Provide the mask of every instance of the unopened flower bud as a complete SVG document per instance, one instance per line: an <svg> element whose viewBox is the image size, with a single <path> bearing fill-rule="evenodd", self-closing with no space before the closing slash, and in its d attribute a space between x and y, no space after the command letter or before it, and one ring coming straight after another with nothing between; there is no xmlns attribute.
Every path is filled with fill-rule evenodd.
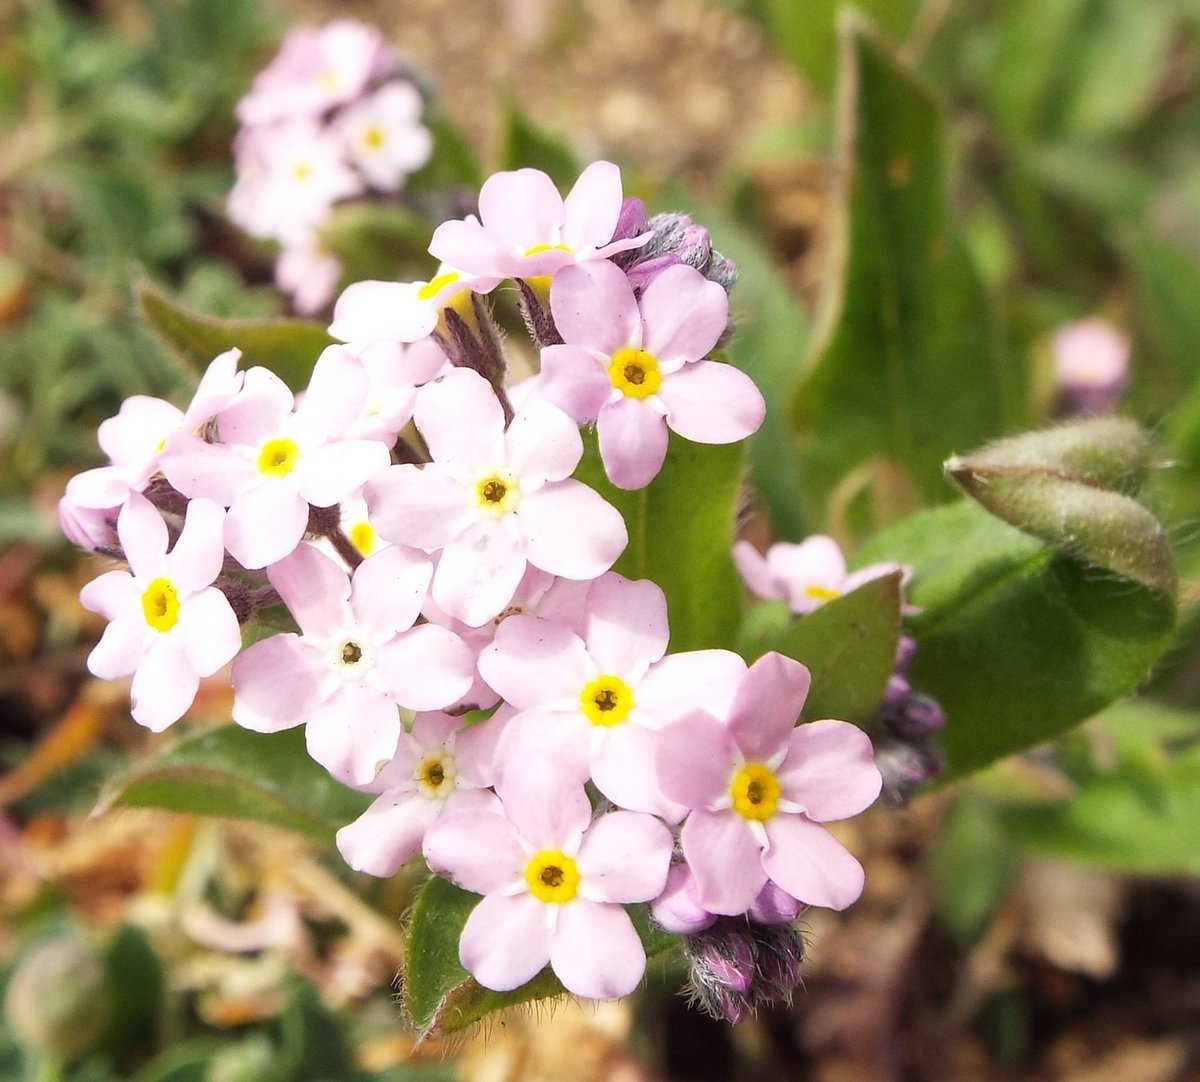
<svg viewBox="0 0 1200 1082"><path fill-rule="evenodd" d="M1105 414L1112 411L1127 387L1130 346L1129 338L1105 319L1093 318L1064 326L1054 335L1052 345L1054 372L1061 396L1060 409L1065 413Z"/></svg>
<svg viewBox="0 0 1200 1082"><path fill-rule="evenodd" d="M789 998L799 980L803 949L802 939L790 923L759 924L742 917L721 917L710 929L684 939L684 951L690 965L689 993L693 1002L714 1017L738 1023L758 1007Z"/></svg>
<svg viewBox="0 0 1200 1082"><path fill-rule="evenodd" d="M21 959L9 984L4 1003L6 1017L14 1034L21 1043L58 1063L69 1063L93 1048L100 1038L108 1021L109 977L103 961L88 943L76 935L68 933L37 943Z"/></svg>
<svg viewBox="0 0 1200 1082"><path fill-rule="evenodd" d="M618 241L636 237L649 230L649 221L645 205L641 199L634 197L628 197L622 202L612 241ZM619 263L624 253L618 253L617 259Z"/></svg>
<svg viewBox="0 0 1200 1082"><path fill-rule="evenodd" d="M763 1001L787 1001L800 981L804 946L803 940L795 928L788 922L759 927L759 948L758 953L759 975L764 987Z"/></svg>
<svg viewBox="0 0 1200 1082"><path fill-rule="evenodd" d="M918 787L938 776L944 767L944 755L931 741L909 742L890 735L875 739L875 762L883 779L882 795L887 802L898 807L905 805Z"/></svg>
<svg viewBox="0 0 1200 1082"><path fill-rule="evenodd" d="M897 735L911 739L925 738L941 730L946 725L946 717L939 703L929 696L915 693L910 695L903 711L893 717L892 726Z"/></svg>

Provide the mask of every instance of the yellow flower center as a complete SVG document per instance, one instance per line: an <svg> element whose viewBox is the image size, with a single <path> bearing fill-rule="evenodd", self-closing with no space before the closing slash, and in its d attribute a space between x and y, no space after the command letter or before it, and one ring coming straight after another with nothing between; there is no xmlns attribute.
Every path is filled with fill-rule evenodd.
<svg viewBox="0 0 1200 1082"><path fill-rule="evenodd" d="M417 299L424 301L431 300L436 294L446 286L458 280L460 276L458 272L449 271L435 277L417 290Z"/></svg>
<svg viewBox="0 0 1200 1082"><path fill-rule="evenodd" d="M527 249L524 255L528 257L548 251L563 251L569 253L573 252L571 248L561 243L552 244L546 243L542 243Z"/></svg>
<svg viewBox="0 0 1200 1082"><path fill-rule="evenodd" d="M366 147L373 150L377 150L383 146L385 139L384 133L378 125L370 125L362 132L362 141Z"/></svg>
<svg viewBox="0 0 1200 1082"><path fill-rule="evenodd" d="M368 521L364 520L351 525L347 535L352 545L364 556L368 556L374 551L377 537L376 533Z"/></svg>
<svg viewBox="0 0 1200 1082"><path fill-rule="evenodd" d="M261 448L257 464L259 471L270 476L283 477L290 473L296 466L300 453L297 445L291 438L279 437L267 441Z"/></svg>
<svg viewBox="0 0 1200 1082"><path fill-rule="evenodd" d="M815 584L804 587L803 592L808 597L818 601L824 602L836 599L840 596L839 590L824 586Z"/></svg>
<svg viewBox="0 0 1200 1082"><path fill-rule="evenodd" d="M619 724L625 721L633 705L633 697L631 689L620 677L612 674L601 674L587 684L579 695L582 712L593 725L611 727Z"/></svg>
<svg viewBox="0 0 1200 1082"><path fill-rule="evenodd" d="M143 614L147 625L160 632L168 632L178 622L179 603L175 587L168 579L160 577L153 580L144 591L142 597Z"/></svg>
<svg viewBox="0 0 1200 1082"><path fill-rule="evenodd" d="M457 773L455 757L443 747L439 746L425 755L415 766L412 775L418 791L428 799L445 799L455 790Z"/></svg>
<svg viewBox="0 0 1200 1082"><path fill-rule="evenodd" d="M656 359L652 353L636 348L628 347L620 350L611 357L608 371L613 386L627 396L642 399L656 393L661 383L661 378Z"/></svg>
<svg viewBox="0 0 1200 1082"><path fill-rule="evenodd" d="M762 763L748 761L733 777L730 788L733 810L747 820L758 821L768 820L775 814L780 794L780 784L771 769Z"/></svg>
<svg viewBox="0 0 1200 1082"><path fill-rule="evenodd" d="M575 897L580 880L579 872L574 859L557 850L543 850L531 857L526 866L524 876L531 894L540 901L553 904L563 904L569 902Z"/></svg>
<svg viewBox="0 0 1200 1082"><path fill-rule="evenodd" d="M520 501L521 493L518 478L508 469L499 469L480 478L476 484L476 499L478 507L486 513L495 517L500 517L514 510Z"/></svg>
<svg viewBox="0 0 1200 1082"><path fill-rule="evenodd" d="M312 173L312 167L310 163L302 161L295 164L292 171L295 180L299 182L304 182L308 180Z"/></svg>

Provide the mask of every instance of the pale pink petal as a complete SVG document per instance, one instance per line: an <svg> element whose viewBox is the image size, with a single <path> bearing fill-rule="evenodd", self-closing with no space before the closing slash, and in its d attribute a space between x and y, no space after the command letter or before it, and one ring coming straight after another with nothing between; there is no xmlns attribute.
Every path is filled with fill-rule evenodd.
<svg viewBox="0 0 1200 1082"><path fill-rule="evenodd" d="M390 546L370 556L354 572L351 589L351 605L357 622L380 640L412 627L420 613L432 578L433 564L425 555L401 546Z"/></svg>
<svg viewBox="0 0 1200 1082"><path fill-rule="evenodd" d="M597 671L589 662L587 652L581 639L563 626L533 616L513 615L501 623L491 644L481 652L478 663L480 672L497 693L519 711L539 704L565 701L577 706L579 693Z"/></svg>
<svg viewBox="0 0 1200 1082"><path fill-rule="evenodd" d="M667 409L667 425L681 436L699 443L720 444L735 442L748 436L759 428L765 415L765 402L753 380L743 372L731 365L710 361L698 361L664 377L658 394Z"/></svg>
<svg viewBox="0 0 1200 1082"><path fill-rule="evenodd" d="M474 655L461 638L449 630L430 624L424 624L402 633L378 650L376 665L385 675L389 692L400 705L413 710L435 710L453 704L468 690L474 677L475 665Z"/></svg>
<svg viewBox="0 0 1200 1082"><path fill-rule="evenodd" d="M562 849L572 856L592 818L592 809L582 784L564 773L559 763L532 753L521 762L509 761L498 780L496 790L504 805L506 814L516 827L523 840L536 849Z"/></svg>
<svg viewBox="0 0 1200 1082"><path fill-rule="evenodd" d="M499 614L511 598L526 569L526 561L519 538L502 521L480 521L449 542L443 550L432 584L432 598L447 613L473 627L478 627Z"/></svg>
<svg viewBox="0 0 1200 1082"><path fill-rule="evenodd" d="M414 418L434 461L452 471L474 473L494 468L504 463L504 414L492 388L483 377L468 369L456 368L421 389L414 412Z"/></svg>
<svg viewBox="0 0 1200 1082"><path fill-rule="evenodd" d="M597 421L600 454L608 477L618 488L633 490L645 487L660 471L667 451L668 434L666 421L650 402L624 396L607 403L600 410Z"/></svg>
<svg viewBox="0 0 1200 1082"><path fill-rule="evenodd" d="M301 540L307 527L309 511L307 503L291 486L281 481L269 481L240 495L230 507L225 524L225 546L244 568L259 569L278 561L294 551Z"/></svg>
<svg viewBox="0 0 1200 1082"><path fill-rule="evenodd" d="M654 816L625 811L617 811L599 817L586 832L577 857L577 864L582 877L581 889L589 900L617 903L634 903L647 901L657 896L664 889L674 844L671 832Z"/></svg>
<svg viewBox="0 0 1200 1082"><path fill-rule="evenodd" d="M160 732L179 719L193 702L198 688L198 676L188 664L180 646L168 636L156 635L134 676L131 688L132 715L135 721L154 732Z"/></svg>
<svg viewBox="0 0 1200 1082"><path fill-rule="evenodd" d="M676 823L683 819L689 807L671 800L662 792L656 765L656 749L658 734L635 722L626 722L605 732L603 741L592 756L590 765L592 777L599 791L620 808L657 815L668 822Z"/></svg>
<svg viewBox="0 0 1200 1082"><path fill-rule="evenodd" d="M118 534L124 554L133 574L141 580L150 580L166 572L166 554L168 542L168 531L163 518L154 506L143 496L137 493L131 493L118 518Z"/></svg>
<svg viewBox="0 0 1200 1082"><path fill-rule="evenodd" d="M225 511L218 503L198 497L190 501L187 509L184 528L167 558L171 581L186 591L199 590L212 584L221 572L225 553L223 540Z"/></svg>
<svg viewBox="0 0 1200 1082"><path fill-rule="evenodd" d="M115 465L150 459L157 452L159 441L179 427L183 415L176 407L160 399L142 395L134 395L123 402L117 415L100 423L97 434L99 445Z"/></svg>
<svg viewBox="0 0 1200 1082"><path fill-rule="evenodd" d="M567 345L582 347L609 356L626 347L639 347L642 343L642 323L634 293L624 273L611 262L600 260L565 267L554 276L551 288L550 304L556 327Z"/></svg>
<svg viewBox="0 0 1200 1082"><path fill-rule="evenodd" d="M422 845L425 859L432 870L450 879L465 890L486 894L506 889L521 881L526 859L513 824L501 814L477 810L463 810L442 816L427 832Z"/></svg>
<svg viewBox="0 0 1200 1082"><path fill-rule="evenodd" d="M351 622L348 600L351 593L351 581L345 570L314 546L303 543L284 559L272 565L267 572L269 580L306 636L323 637L332 635Z"/></svg>
<svg viewBox="0 0 1200 1082"><path fill-rule="evenodd" d="M638 685L637 702L645 723L657 728L679 719L697 708L717 717L726 717L747 668L745 662L733 652L724 650L704 650L669 654L653 665Z"/></svg>
<svg viewBox="0 0 1200 1082"><path fill-rule="evenodd" d="M244 451L224 444L212 444L188 435L176 433L169 438L159 466L169 482L184 495L193 498L208 498L227 508L246 487L256 482L260 476L253 463Z"/></svg>
<svg viewBox="0 0 1200 1082"><path fill-rule="evenodd" d="M383 443L373 440L342 440L306 452L302 457L296 480L298 491L307 502L319 507L328 507L344 499L371 479L389 467L390 461L388 449Z"/></svg>
<svg viewBox="0 0 1200 1082"><path fill-rule="evenodd" d="M633 680L640 678L650 664L660 659L666 651L669 638L666 598L661 588L649 580L629 580L613 572L595 580L588 594L585 638L589 652L601 671L621 675Z"/></svg>
<svg viewBox="0 0 1200 1082"><path fill-rule="evenodd" d="M617 998L634 992L645 971L645 952L628 915L620 906L591 902L578 898L562 907L550 946L550 963L556 975L567 990L577 995L593 999Z"/></svg>
<svg viewBox="0 0 1200 1082"><path fill-rule="evenodd" d="M860 896L865 881L862 866L826 829L800 815L777 814L765 823L769 844L762 856L762 864L770 878L791 895L803 902L838 910L844 909Z"/></svg>
<svg viewBox="0 0 1200 1082"><path fill-rule="evenodd" d="M623 203L620 169L614 164L606 161L594 161L584 169L563 202L562 240L573 252L600 247L612 240Z"/></svg>
<svg viewBox="0 0 1200 1082"><path fill-rule="evenodd" d="M210 362L196 389L192 400L179 423L179 428L186 433L193 433L233 401L243 385L245 375L237 370L242 351L235 348L223 352Z"/></svg>
<svg viewBox="0 0 1200 1082"><path fill-rule="evenodd" d="M257 447L269 439L279 436L295 405L294 395L280 378L266 368L254 366L245 373L242 394L218 415L218 429L221 441L228 444L242 444Z"/></svg>
<svg viewBox="0 0 1200 1082"><path fill-rule="evenodd" d="M495 745L494 768L496 777L502 776L511 763L518 771L530 756L546 757L560 767L560 776L584 785L591 775L591 748L592 727L578 710L534 706L519 712L506 723Z"/></svg>
<svg viewBox="0 0 1200 1082"><path fill-rule="evenodd" d="M748 760L765 761L783 750L787 746L808 692L811 681L809 670L800 663L776 652L769 652L751 665L741 683L727 717L729 728L738 746Z"/></svg>
<svg viewBox="0 0 1200 1082"><path fill-rule="evenodd" d="M342 341L367 344L379 341L397 341L406 342L427 335L436 323L436 315L431 318L429 328L414 336L410 311L412 289L408 283L368 280L350 284L336 302L329 335Z"/></svg>
<svg viewBox="0 0 1200 1082"><path fill-rule="evenodd" d="M516 511L526 543L526 555L530 563L548 572L571 579L593 579L609 569L624 549L628 538L624 521L619 512L593 490L579 482L569 479L524 495Z"/></svg>
<svg viewBox="0 0 1200 1082"><path fill-rule="evenodd" d="M748 590L759 598L768 599L782 598L784 593L774 580L764 557L748 540L738 540L732 548L732 558Z"/></svg>
<svg viewBox="0 0 1200 1082"><path fill-rule="evenodd" d="M368 483L364 492L373 527L389 541L425 549L440 549L453 537L459 534L475 520L477 513L471 502L472 496L463 485L453 479L446 470L434 462L423 467L412 465L396 465L383 470Z"/></svg>
<svg viewBox="0 0 1200 1082"><path fill-rule="evenodd" d="M347 682L324 702L311 707L306 727L306 743L309 755L324 767L336 779L352 786L369 784L394 755L402 730L396 705L380 691L369 685Z"/></svg>
<svg viewBox="0 0 1200 1082"><path fill-rule="evenodd" d="M430 254L442 262L477 275L507 275L503 265L512 259L511 251L480 224L478 220L471 218L444 222L435 229L428 248Z"/></svg>
<svg viewBox="0 0 1200 1082"><path fill-rule="evenodd" d="M651 911L654 920L667 931L682 935L691 935L712 925L717 917L696 902L696 885L694 877L687 865L681 862L671 866L664 891L652 904Z"/></svg>
<svg viewBox="0 0 1200 1082"><path fill-rule="evenodd" d="M569 477L578 464L583 452L583 444L576 424L558 408L535 395L522 405L509 427L507 434L509 467L526 482L548 481L553 482Z"/></svg>
<svg viewBox="0 0 1200 1082"><path fill-rule="evenodd" d="M495 762L497 745L511 716L508 708L502 705L492 717L471 725L459 732L455 742L455 751L460 777L465 783L478 786L493 786L496 778Z"/></svg>
<svg viewBox="0 0 1200 1082"><path fill-rule="evenodd" d="M538 386L540 394L578 423L594 423L602 406L612 396L613 384L602 361L589 351L573 345L552 345L541 350L541 371Z"/></svg>
<svg viewBox="0 0 1200 1082"><path fill-rule="evenodd" d="M696 878L698 903L709 911L720 914L739 915L746 912L757 896L768 877L762 863L762 849L746 821L731 811L717 812L699 809L692 812L684 824L681 839L684 855Z"/></svg>
<svg viewBox="0 0 1200 1082"><path fill-rule="evenodd" d="M643 348L655 356L660 364L676 361L695 361L708 355L725 329L728 318L728 299L725 291L719 284L709 281L697 270L684 264L676 264L667 268L653 278L642 294L640 306L645 332Z"/></svg>
<svg viewBox="0 0 1200 1082"><path fill-rule="evenodd" d="M348 865L355 870L380 877L394 876L400 867L420 851L423 838L428 828L438 817L443 805L414 794L384 793L360 817L337 832L336 839L338 849Z"/></svg>
<svg viewBox="0 0 1200 1082"><path fill-rule="evenodd" d="M314 365L308 387L295 411L293 422L295 431L307 446L341 438L357 419L366 400L370 381L362 361L343 345L325 347Z"/></svg>
<svg viewBox="0 0 1200 1082"><path fill-rule="evenodd" d="M550 957L550 922L553 916L552 908L524 894L514 897L492 894L483 899L468 917L459 941L459 958L464 968L483 986L498 991L507 991L525 984L547 965Z"/></svg>
<svg viewBox="0 0 1200 1082"><path fill-rule="evenodd" d="M146 627L142 614L141 601L144 585L139 585L132 575L124 570L112 570L87 583L80 591L80 601L84 608L101 615L111 621L123 616L132 619Z"/></svg>
<svg viewBox="0 0 1200 1082"><path fill-rule="evenodd" d="M87 663L88 670L97 677L110 680L129 675L135 672L157 634L143 620L127 617L112 620L105 629L99 641L88 656ZM123 576L133 582L124 572L114 572Z"/></svg>
<svg viewBox="0 0 1200 1082"><path fill-rule="evenodd" d="M201 677L211 676L235 657L241 647L241 632L237 618L224 594L216 587L210 587L190 596L181 607L176 634L181 636L188 665Z"/></svg>
<svg viewBox="0 0 1200 1082"><path fill-rule="evenodd" d="M843 819L861 812L875 800L881 788L880 774L875 764L872 744L866 733L849 723L833 720L822 720L799 726L791 733L787 757L776 773L784 798L800 805L809 818L821 822Z"/></svg>
<svg viewBox="0 0 1200 1082"><path fill-rule="evenodd" d="M535 169L527 168L494 174L484 182L479 195L480 218L488 234L511 246L520 254L534 246L555 242L563 222L564 206L560 193L545 173Z"/></svg>
<svg viewBox="0 0 1200 1082"><path fill-rule="evenodd" d="M698 710L659 730L655 755L659 783L665 796L689 807L703 807L711 805L727 795L734 771L735 748L727 727L711 715Z"/></svg>
<svg viewBox="0 0 1200 1082"><path fill-rule="evenodd" d="M231 677L234 694L232 717L238 725L257 732L275 732L303 724L319 695L321 657L318 651L301 641L298 635L284 633L271 636L249 646L234 662Z"/></svg>

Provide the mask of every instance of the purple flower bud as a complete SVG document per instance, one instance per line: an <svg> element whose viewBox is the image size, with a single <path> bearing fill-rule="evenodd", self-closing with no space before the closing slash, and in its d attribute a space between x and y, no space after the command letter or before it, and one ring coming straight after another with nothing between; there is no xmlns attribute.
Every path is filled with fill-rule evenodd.
<svg viewBox="0 0 1200 1082"><path fill-rule="evenodd" d="M898 640L894 663L894 673L903 676L907 674L915 657L917 646L915 639L911 636L906 634L901 634Z"/></svg>
<svg viewBox="0 0 1200 1082"><path fill-rule="evenodd" d="M764 1003L776 1000L788 1000L800 981L804 944L800 934L789 924L777 924L759 928L759 974L762 986L759 991L759 1000Z"/></svg>
<svg viewBox="0 0 1200 1082"><path fill-rule="evenodd" d="M911 686L903 676L894 674L888 677L880 707L880 712L890 717L901 713L912 693Z"/></svg>
<svg viewBox="0 0 1200 1082"><path fill-rule="evenodd" d="M621 206L612 241L617 241L632 238L648 231L649 223L646 208L642 200L635 197L629 197L624 200ZM621 256L626 253L620 253L617 258L618 263Z"/></svg>
<svg viewBox="0 0 1200 1082"><path fill-rule="evenodd" d="M912 694L903 712L900 723L897 727L898 735L916 739L926 737L941 730L946 725L946 717L939 703L931 697L919 694Z"/></svg>
<svg viewBox="0 0 1200 1082"><path fill-rule="evenodd" d="M894 806L904 806L918 786L933 779L941 772L944 766L944 758L940 750L930 742L909 743L894 737L885 737L875 742L875 761L883 779L883 797Z"/></svg>
<svg viewBox="0 0 1200 1082"><path fill-rule="evenodd" d="M796 919L803 907L802 903L769 880L761 891L748 912L751 922L762 925L787 924Z"/></svg>
<svg viewBox="0 0 1200 1082"><path fill-rule="evenodd" d="M684 952L690 964L689 992L692 1002L714 1017L738 1023L759 1006L788 999L800 979L804 942L790 922L763 924L741 917L722 917L710 929L684 939Z"/></svg>

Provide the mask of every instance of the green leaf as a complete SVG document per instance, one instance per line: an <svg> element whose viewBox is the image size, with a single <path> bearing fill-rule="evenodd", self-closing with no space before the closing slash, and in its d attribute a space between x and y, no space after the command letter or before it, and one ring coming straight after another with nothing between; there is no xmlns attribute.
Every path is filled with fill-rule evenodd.
<svg viewBox="0 0 1200 1082"><path fill-rule="evenodd" d="M960 941L969 942L981 931L997 908L1009 884L1015 863L1011 842L994 811L973 793L965 793L951 806L940 828L933 849L929 852L928 875L934 894L936 911L944 924Z"/></svg>
<svg viewBox="0 0 1200 1082"><path fill-rule="evenodd" d="M967 248L951 222L946 191L941 115L929 92L893 58L887 45L858 19L842 19L842 73L839 91L839 174L844 180L835 256L804 378L792 404L802 443L811 521L823 521L831 493L850 470L881 459L903 467L927 501L942 501L950 494L942 476L942 461L955 450L1001 432L1014 394L1000 358L988 300Z"/></svg>
<svg viewBox="0 0 1200 1082"><path fill-rule="evenodd" d="M813 682L802 715L802 720L835 718L863 724L871 719L882 699L887 679L893 670L900 631L901 573L897 572L875 579L797 619L779 635L757 645L752 654L745 655L749 663L772 648L808 666Z"/></svg>
<svg viewBox="0 0 1200 1082"><path fill-rule="evenodd" d="M757 493L766 505L776 538L801 541L806 533L802 512L804 493L797 442L790 419L790 396L801 376L801 364L809 338L809 321L759 240L716 207L698 203L682 193L672 196L672 205L684 207L710 231L714 247L737 264L740 275L729 300L736 327L726 351L728 360L751 376L763 395L768 408L762 425L749 441L749 467Z"/></svg>
<svg viewBox="0 0 1200 1082"><path fill-rule="evenodd" d="M1170 640L1176 616L1173 600L1112 573L1087 566L991 516L975 504L965 503L920 514L879 535L858 554L858 561L897 560L914 568L909 599L922 610L908 620L918 648L909 678L916 689L938 698L949 721L939 740L949 759L944 781L1054 737L1128 692L1139 682Z"/></svg>
<svg viewBox="0 0 1200 1082"><path fill-rule="evenodd" d="M231 724L187 737L151 761L136 766L114 779L101 795L99 811L116 806L154 807L198 815L251 819L271 823L331 845L335 831L363 813L371 799L340 784L306 754L303 727L262 735Z"/></svg>
<svg viewBox="0 0 1200 1082"><path fill-rule="evenodd" d="M663 589L667 599L670 624L670 649L675 652L708 648L732 648L736 641L742 594L731 556L744 452L741 444L711 445L692 443L672 433L663 469L646 488L632 492L616 488L605 477L594 432L584 432L585 453L575 476L595 489L623 515L629 535L628 546L613 569L631 579L651 579Z"/></svg>
<svg viewBox="0 0 1200 1082"><path fill-rule="evenodd" d="M137 304L145 321L185 368L198 376L218 354L235 347L242 351L241 368L259 365L270 369L294 390L301 390L306 386L319 353L334 341L318 323L297 319L240 320L217 318L196 313L179 304L166 293L148 281L142 281L136 287Z"/></svg>
<svg viewBox="0 0 1200 1082"><path fill-rule="evenodd" d="M1001 809L1003 825L1015 842L1027 851L1078 860L1121 871L1146 874L1200 874L1200 736L1195 715L1133 701L1118 703L1093 723L1109 740L1107 759L1115 753L1116 761L1095 762L1093 756L1082 769L1077 765L1070 771L1078 787L1072 798L1047 807L1011 806Z"/></svg>
<svg viewBox="0 0 1200 1082"><path fill-rule="evenodd" d="M458 959L458 944L464 924L482 897L459 888L443 878L433 876L423 885L412 912L403 980L403 997L407 1017L423 1038L460 1031L495 1011L533 1001L568 994L548 967L523 986L508 992L495 992L480 986L463 968ZM651 926L646 906L628 906L629 913L649 959L672 947L679 938Z"/></svg>
<svg viewBox="0 0 1200 1082"><path fill-rule="evenodd" d="M820 91L828 91L834 82L836 49L835 26L839 10L849 6L841 0L761 0L757 6L773 42L811 81ZM914 0L856 0L853 7L880 22L889 31L900 33L907 27L917 6Z"/></svg>

